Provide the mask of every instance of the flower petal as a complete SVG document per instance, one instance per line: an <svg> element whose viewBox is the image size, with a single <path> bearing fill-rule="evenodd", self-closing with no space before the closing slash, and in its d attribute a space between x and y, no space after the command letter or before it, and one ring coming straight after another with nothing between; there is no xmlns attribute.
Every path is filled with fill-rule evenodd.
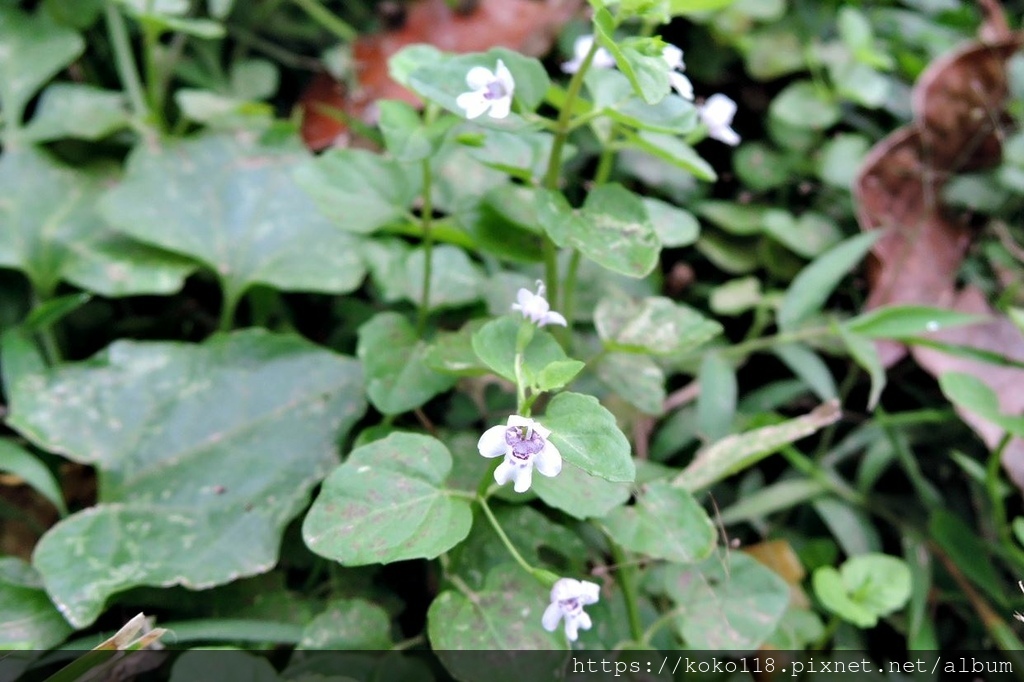
<svg viewBox="0 0 1024 682"><path fill-rule="evenodd" d="M470 69L466 77L466 83L474 91L486 89L489 84L498 77L488 69L481 66L477 66Z"/></svg>
<svg viewBox="0 0 1024 682"><path fill-rule="evenodd" d="M675 70L684 68L683 55L683 51L678 47L669 44L664 47L662 53L662 57L671 69Z"/></svg>
<svg viewBox="0 0 1024 682"><path fill-rule="evenodd" d="M690 100L694 100L694 92L692 84L686 76L677 72L669 72L669 80L672 87L679 95L685 99Z"/></svg>
<svg viewBox="0 0 1024 682"><path fill-rule="evenodd" d="M553 324L563 326L567 326L567 322L564 316L555 311L548 311L543 317L539 324L540 326L544 326L548 324Z"/></svg>
<svg viewBox="0 0 1024 682"><path fill-rule="evenodd" d="M565 632L568 639L574 642L578 639L578 622L577 617L568 615L565 616Z"/></svg>
<svg viewBox="0 0 1024 682"><path fill-rule="evenodd" d="M518 493L524 493L531 488L533 468L532 466L524 466L522 467L514 467L515 471L513 472L514 482L514 491Z"/></svg>
<svg viewBox="0 0 1024 682"><path fill-rule="evenodd" d="M579 599L585 604L591 604L595 603L599 600L600 586L595 583L588 581L579 581L580 585L579 592Z"/></svg>
<svg viewBox="0 0 1024 682"><path fill-rule="evenodd" d="M506 454L508 446L505 441L505 433L507 426L499 425L487 429L482 435L478 441L478 450L481 455L488 458L494 458Z"/></svg>
<svg viewBox="0 0 1024 682"><path fill-rule="evenodd" d="M492 106L492 102L486 99L483 92L477 91L460 94L456 99L456 105L465 110L467 119L474 119L482 115Z"/></svg>
<svg viewBox="0 0 1024 682"><path fill-rule="evenodd" d="M577 597L580 591L580 581L570 578L560 578L552 587L550 595L551 602L556 602Z"/></svg>
<svg viewBox="0 0 1024 682"><path fill-rule="evenodd" d="M557 448L548 440L541 451L534 456L532 461L538 472L547 477L553 477L558 475L562 468L562 458Z"/></svg>
<svg viewBox="0 0 1024 682"><path fill-rule="evenodd" d="M580 612L576 618L577 623L580 629L587 630L591 629L592 625L592 621L589 615L584 612Z"/></svg>
<svg viewBox="0 0 1024 682"><path fill-rule="evenodd" d="M709 134L711 137L731 146L736 146L741 140L740 136L730 127L726 125L714 128L709 128Z"/></svg>
<svg viewBox="0 0 1024 682"><path fill-rule="evenodd" d="M490 106L489 117L496 119L503 119L507 117L511 111L512 99L511 95L499 98L498 99L490 100Z"/></svg>
<svg viewBox="0 0 1024 682"><path fill-rule="evenodd" d="M562 611L557 602L553 602L546 608L542 616L542 625L544 629L550 632L554 631L562 617Z"/></svg>
<svg viewBox="0 0 1024 682"><path fill-rule="evenodd" d="M494 476L495 480L499 485L503 485L514 478L516 467L510 464L506 461L504 461L495 469Z"/></svg>
<svg viewBox="0 0 1024 682"><path fill-rule="evenodd" d="M720 93L716 93L709 98L701 109L700 114L703 121L710 127L715 127L715 125L723 125L728 126L731 124L737 109L737 105L732 99L725 95Z"/></svg>
<svg viewBox="0 0 1024 682"><path fill-rule="evenodd" d="M496 79L500 82L508 96L510 101L515 88L515 83L512 75L508 68L504 65L503 61L498 59L495 74Z"/></svg>

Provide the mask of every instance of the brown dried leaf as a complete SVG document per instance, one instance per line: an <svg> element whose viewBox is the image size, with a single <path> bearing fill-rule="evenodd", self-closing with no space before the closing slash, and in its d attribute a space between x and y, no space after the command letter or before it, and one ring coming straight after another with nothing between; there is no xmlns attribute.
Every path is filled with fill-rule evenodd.
<svg viewBox="0 0 1024 682"><path fill-rule="evenodd" d="M864 308L868 309L897 304L945 305L950 303L954 294L955 276L971 239L969 228L945 216L935 197L940 188L925 161L917 128L909 126L898 130L876 144L865 160L854 188L859 222L863 230L882 229L887 232L873 247L867 275L872 289ZM906 347L895 342L881 342L879 348L883 366L891 366L905 355Z"/></svg>
<svg viewBox="0 0 1024 682"><path fill-rule="evenodd" d="M997 319L981 324L951 328L934 333L931 338L947 343L972 347L997 353L1013 360L1024 361L1024 336L1012 322L992 309L981 291L973 287L967 287L957 297L951 308L964 313L985 315ZM1024 370L951 355L936 349L916 346L910 350L917 363L935 378L947 372L962 372L971 374L986 383L998 395L1001 412L1016 415L1024 413ZM1017 486L1024 489L1024 440L1014 437L1003 451L1002 464L1007 473ZM971 412L958 408L959 415L977 434L990 449L996 448L1004 435L1003 429Z"/></svg>

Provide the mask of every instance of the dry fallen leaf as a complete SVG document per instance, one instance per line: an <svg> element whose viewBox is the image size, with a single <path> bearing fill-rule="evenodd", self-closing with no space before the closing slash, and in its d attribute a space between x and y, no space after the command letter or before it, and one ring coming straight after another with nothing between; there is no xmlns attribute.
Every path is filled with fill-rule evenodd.
<svg viewBox="0 0 1024 682"><path fill-rule="evenodd" d="M485 51L493 47L507 47L531 56L540 56L547 53L561 28L580 8L583 0L480 0L471 11L461 12L449 6L447 0L416 0L408 5L403 24L396 29L359 37L352 46L357 88L349 92L328 77L315 78L300 101L304 109L303 138L312 149L321 149L345 140L346 129L343 123L317 109L318 104L341 109L348 115L373 124L376 118L375 103L383 99L396 99L415 104L419 103L415 95L391 80L388 71L388 59L406 46L419 43L431 44L444 51L459 53Z"/></svg>

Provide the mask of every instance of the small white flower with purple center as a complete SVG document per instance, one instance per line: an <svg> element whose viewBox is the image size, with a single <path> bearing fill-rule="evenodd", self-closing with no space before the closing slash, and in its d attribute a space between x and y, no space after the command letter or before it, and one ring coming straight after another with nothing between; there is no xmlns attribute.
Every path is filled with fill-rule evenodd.
<svg viewBox="0 0 1024 682"><path fill-rule="evenodd" d="M576 38L573 48L573 58L561 65L561 69L564 73L573 74L578 71L594 43L594 37L590 35L583 35ZM591 68L608 69L617 66L614 58L604 47L598 47L591 61Z"/></svg>
<svg viewBox="0 0 1024 682"><path fill-rule="evenodd" d="M512 74L499 58L494 73L482 66L473 67L467 74L466 82L471 90L458 96L456 102L459 107L465 110L468 119L474 119L486 113L496 120L506 118L510 113L515 85Z"/></svg>
<svg viewBox="0 0 1024 682"><path fill-rule="evenodd" d="M538 292L534 293L524 288L520 288L517 293L517 302L511 306L512 310L521 312L525 318L542 327L549 324L567 326L567 322L564 316L557 312L550 310L550 305L545 297L546 287L539 279L536 283Z"/></svg>
<svg viewBox="0 0 1024 682"><path fill-rule="evenodd" d="M740 136L730 127L737 109L736 103L726 95L720 94L713 94L699 109L699 114L702 121L708 129L709 136L726 144L734 146L740 142Z"/></svg>
<svg viewBox="0 0 1024 682"><path fill-rule="evenodd" d="M667 45L663 48L662 57L668 65L671 70L669 74L669 80L672 87L682 98L693 101L694 97L694 92L692 84L686 76L682 73L685 69L685 65L683 59L683 51L674 45Z"/></svg>
<svg viewBox="0 0 1024 682"><path fill-rule="evenodd" d="M553 632L560 620L564 619L564 627L566 635L570 641L577 641L579 629L588 630L592 627L591 617L582 610L584 606L596 603L599 599L599 586L595 583L567 578L560 578L552 588L550 597L551 602L544 612L542 618L542 625L548 632Z"/></svg>
<svg viewBox="0 0 1024 682"><path fill-rule="evenodd" d="M506 425L500 425L489 428L478 441L478 449L481 455L488 458L494 458L504 455L504 461L495 469L494 478L499 485L503 485L509 481L514 481L514 490L519 493L527 492L532 483L532 476L534 468L544 476L553 477L559 474L562 468L562 459L558 449L547 439L551 432L532 419L513 415L508 418Z"/></svg>

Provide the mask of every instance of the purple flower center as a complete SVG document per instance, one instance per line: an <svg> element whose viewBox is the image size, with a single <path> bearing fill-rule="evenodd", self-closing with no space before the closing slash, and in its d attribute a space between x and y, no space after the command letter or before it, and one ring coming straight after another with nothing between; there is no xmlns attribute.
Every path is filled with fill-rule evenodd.
<svg viewBox="0 0 1024 682"><path fill-rule="evenodd" d="M577 598L572 598L568 599L559 600L559 604L564 614L572 614L582 610L582 605Z"/></svg>
<svg viewBox="0 0 1024 682"><path fill-rule="evenodd" d="M494 100L503 98L507 96L507 92L502 83L498 80L492 80L487 85L485 89L484 96L485 100Z"/></svg>
<svg viewBox="0 0 1024 682"><path fill-rule="evenodd" d="M505 439L506 443L511 449L511 453L514 458L523 461L529 461L531 457L541 451L545 445L545 441L536 430L531 430L528 438L524 436L525 427L509 426L505 432Z"/></svg>

